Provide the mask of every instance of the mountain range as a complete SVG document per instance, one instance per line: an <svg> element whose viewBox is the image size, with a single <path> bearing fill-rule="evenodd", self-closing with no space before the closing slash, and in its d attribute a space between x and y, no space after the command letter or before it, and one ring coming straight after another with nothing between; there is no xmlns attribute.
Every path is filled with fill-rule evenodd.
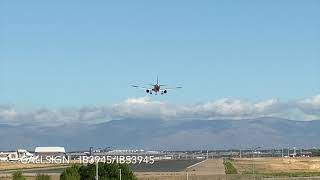
<svg viewBox="0 0 320 180"><path fill-rule="evenodd" d="M277 148L296 147L311 148L320 146L320 120L308 121L297 121L268 117L263 118L234 120L227 119L221 120L171 120L149 119L128 119L114 120L97 124L68 124L57 126L27 125L29 124L19 125L0 124L0 150L13 150L19 148L23 148L32 150L38 146L63 146L68 150L85 150L92 146L98 148L110 147L116 149L184 150L203 149L228 149L233 148L242 149L246 149L259 146L266 148Z"/></svg>

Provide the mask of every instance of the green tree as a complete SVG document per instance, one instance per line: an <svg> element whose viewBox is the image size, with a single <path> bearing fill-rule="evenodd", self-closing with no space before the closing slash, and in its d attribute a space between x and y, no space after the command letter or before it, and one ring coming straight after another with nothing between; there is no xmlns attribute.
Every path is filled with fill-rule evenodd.
<svg viewBox="0 0 320 180"><path fill-rule="evenodd" d="M43 174L37 174L36 179L37 180L51 180L51 177L49 175Z"/></svg>
<svg viewBox="0 0 320 180"><path fill-rule="evenodd" d="M122 179L131 180L136 180L138 179L131 170L127 164L119 164L119 167L117 168L121 169Z"/></svg>
<svg viewBox="0 0 320 180"><path fill-rule="evenodd" d="M86 164L88 165L84 165L79 168L79 173L81 178L79 179L84 180L94 180L95 178L95 164Z"/></svg>
<svg viewBox="0 0 320 180"><path fill-rule="evenodd" d="M98 170L99 180L118 180L120 176L120 168L121 170L121 176L123 180L137 180L137 178L131 170L127 164L120 164L112 163L114 164L103 163L101 162L98 164L99 168ZM96 171L96 164L86 164L88 165L83 165L79 167L73 168L68 168L61 174L60 179L61 180L93 180L95 179ZM79 179L69 179L65 178L70 174L77 174ZM77 173L75 172L73 171L77 171Z"/></svg>
<svg viewBox="0 0 320 180"><path fill-rule="evenodd" d="M24 177L21 171L17 171L13 173L12 178L14 180L26 180L26 179L25 175Z"/></svg>
<svg viewBox="0 0 320 180"><path fill-rule="evenodd" d="M74 165L73 166L66 169L64 171L60 176L60 180L80 180L79 167L80 166Z"/></svg>

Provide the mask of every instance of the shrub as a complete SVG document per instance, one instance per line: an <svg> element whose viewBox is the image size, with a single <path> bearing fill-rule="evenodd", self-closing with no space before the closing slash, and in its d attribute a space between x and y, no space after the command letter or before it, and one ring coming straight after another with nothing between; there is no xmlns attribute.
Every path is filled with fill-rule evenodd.
<svg viewBox="0 0 320 180"><path fill-rule="evenodd" d="M79 167L80 166L74 165L73 166L66 169L64 171L60 176L60 180L80 180Z"/></svg>
<svg viewBox="0 0 320 180"><path fill-rule="evenodd" d="M36 176L36 180L51 180L51 177L49 175L43 174L39 174Z"/></svg>
<svg viewBox="0 0 320 180"><path fill-rule="evenodd" d="M226 174L237 174L237 170L236 169L230 161L226 160L224 162L225 170Z"/></svg>
<svg viewBox="0 0 320 180"><path fill-rule="evenodd" d="M12 178L14 180L26 180L26 179L25 175L24 177L21 171L17 171L13 173Z"/></svg>

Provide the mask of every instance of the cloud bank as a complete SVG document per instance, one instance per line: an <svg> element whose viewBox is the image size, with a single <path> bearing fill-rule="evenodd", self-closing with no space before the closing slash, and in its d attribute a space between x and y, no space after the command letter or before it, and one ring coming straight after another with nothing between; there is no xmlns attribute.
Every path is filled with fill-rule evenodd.
<svg viewBox="0 0 320 180"><path fill-rule="evenodd" d="M24 124L53 126L57 125L77 123L86 123L88 124L104 122L112 120L119 120L125 118L134 118L174 120L197 119L201 120L206 119L212 120L223 119L243 119L263 117L269 116L303 121L320 119L320 95L286 102L275 99L271 99L260 101L252 101L248 100L227 98L211 101L205 103L186 105L176 105L164 102L156 101L150 97L130 98L123 102L107 106L74 108L56 109L37 109L32 111L24 112L16 110L15 106L11 105L0 105L0 123L19 125Z"/></svg>

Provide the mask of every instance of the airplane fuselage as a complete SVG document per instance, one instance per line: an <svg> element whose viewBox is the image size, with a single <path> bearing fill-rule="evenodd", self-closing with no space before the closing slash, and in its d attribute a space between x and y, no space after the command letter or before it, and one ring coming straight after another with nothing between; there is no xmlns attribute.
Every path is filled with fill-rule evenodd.
<svg viewBox="0 0 320 180"><path fill-rule="evenodd" d="M160 90L160 85L154 85L153 89L151 89L155 92L159 92Z"/></svg>

